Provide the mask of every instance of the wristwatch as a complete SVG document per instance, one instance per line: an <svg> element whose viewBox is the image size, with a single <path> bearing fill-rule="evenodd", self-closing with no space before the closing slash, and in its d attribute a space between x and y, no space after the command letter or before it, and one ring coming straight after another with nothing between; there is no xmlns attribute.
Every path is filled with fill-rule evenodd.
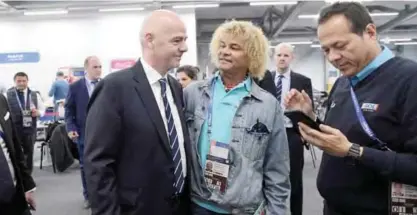
<svg viewBox="0 0 417 215"><path fill-rule="evenodd" d="M353 143L351 147L349 149L347 156L352 158L356 159L360 158L360 145Z"/></svg>

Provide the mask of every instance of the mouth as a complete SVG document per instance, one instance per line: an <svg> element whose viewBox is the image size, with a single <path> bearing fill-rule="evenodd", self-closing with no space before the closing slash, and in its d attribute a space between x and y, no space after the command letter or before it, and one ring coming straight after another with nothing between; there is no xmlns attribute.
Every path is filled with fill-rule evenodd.
<svg viewBox="0 0 417 215"><path fill-rule="evenodd" d="M224 62L229 63L231 63L231 61L223 58L221 58L220 57L219 62L223 62L224 64Z"/></svg>

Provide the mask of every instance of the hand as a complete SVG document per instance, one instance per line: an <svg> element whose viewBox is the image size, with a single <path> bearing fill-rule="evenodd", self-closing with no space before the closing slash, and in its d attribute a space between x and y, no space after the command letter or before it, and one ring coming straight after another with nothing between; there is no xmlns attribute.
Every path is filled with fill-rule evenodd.
<svg viewBox="0 0 417 215"><path fill-rule="evenodd" d="M347 156L349 150L352 145L348 140L344 134L337 129L331 127L323 124L320 125L321 132L311 128L306 125L302 123L299 123L299 127L301 135L307 142L312 144L323 150L325 152L331 155L339 157L343 157Z"/></svg>
<svg viewBox="0 0 417 215"><path fill-rule="evenodd" d="M31 111L32 113L32 117L39 117L40 116L40 112L36 109L32 109Z"/></svg>
<svg viewBox="0 0 417 215"><path fill-rule="evenodd" d="M298 110L309 116L314 120L315 117L312 106L312 101L308 95L303 89L301 93L295 89L291 89L285 97L284 100L284 106L289 110Z"/></svg>
<svg viewBox="0 0 417 215"><path fill-rule="evenodd" d="M79 135L78 134L76 131L72 131L68 132L68 137L72 140L74 141L77 137L78 138Z"/></svg>
<svg viewBox="0 0 417 215"><path fill-rule="evenodd" d="M36 203L33 196L33 192L26 192L25 195L26 200L29 205L31 205L35 210L36 208Z"/></svg>

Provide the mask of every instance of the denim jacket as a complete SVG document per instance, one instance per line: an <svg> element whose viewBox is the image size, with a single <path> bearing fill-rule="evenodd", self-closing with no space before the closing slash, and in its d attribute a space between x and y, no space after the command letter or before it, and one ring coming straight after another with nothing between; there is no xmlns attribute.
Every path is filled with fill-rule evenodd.
<svg viewBox="0 0 417 215"><path fill-rule="evenodd" d="M187 127L190 135L192 150L190 165L191 197L216 203L227 208L231 208L233 214L252 215L262 202L266 203L266 209L267 215L286 215L288 208L287 202L290 194L289 169L289 155L288 142L282 113L279 102L270 93L260 88L253 80L250 93L242 101L236 112L232 124L232 139L229 145L229 156L231 163L226 192L222 193L208 189L204 177L204 168L200 161L200 155L198 151L198 143L202 126L205 121L209 102L211 98L211 79L191 84L184 89L185 112ZM258 121L267 126L268 132L262 133L248 132Z"/></svg>

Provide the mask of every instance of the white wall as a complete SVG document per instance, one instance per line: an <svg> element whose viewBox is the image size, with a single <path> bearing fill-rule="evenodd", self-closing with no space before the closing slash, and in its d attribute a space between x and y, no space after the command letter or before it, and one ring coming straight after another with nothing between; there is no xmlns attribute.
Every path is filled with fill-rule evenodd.
<svg viewBox="0 0 417 215"><path fill-rule="evenodd" d="M139 33L141 24L143 19L149 12L142 13L92 16L83 18L69 18L57 20L20 20L0 22L0 53L11 52L38 51L41 56L39 63L21 64L0 64L0 81L7 86L12 86L13 82L13 75L19 71L25 71L29 76L30 86L41 91L42 95L46 98L50 86L55 77L55 73L59 67L70 66L83 66L83 62L86 57L90 55L96 55L101 59L103 66L103 74L107 74L110 69L110 60L117 58L129 58L138 59L141 54L141 50L139 40ZM182 10L180 16L186 24L188 36L188 42L189 51L183 56L182 64L197 64L196 38L196 23L194 10Z"/></svg>

